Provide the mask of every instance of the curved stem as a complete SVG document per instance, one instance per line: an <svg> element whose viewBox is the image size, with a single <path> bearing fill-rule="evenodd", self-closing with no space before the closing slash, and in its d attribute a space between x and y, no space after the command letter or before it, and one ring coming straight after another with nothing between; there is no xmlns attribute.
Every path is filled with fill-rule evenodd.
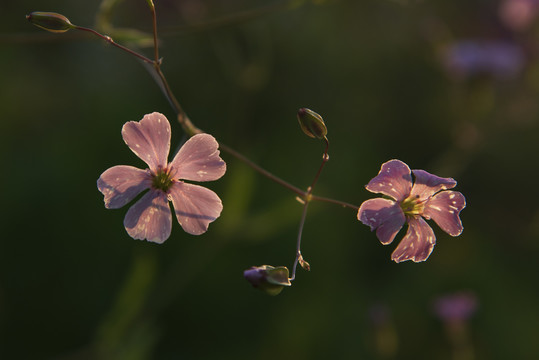
<svg viewBox="0 0 539 360"><path fill-rule="evenodd" d="M317 183L318 179L325 164L329 159L328 151L329 147L329 140L324 135L324 139L326 143L326 147L323 155L323 159L321 164L310 187L308 189L308 194L309 196L312 192L316 183Z"/></svg>
<svg viewBox="0 0 539 360"><path fill-rule="evenodd" d="M297 266L301 258L302 260L301 249L300 250L301 245L302 233L306 217L307 210L309 202L310 201L306 201L304 204L302 215L299 228L296 246L296 255L292 270L291 276L288 281L292 281L295 279Z"/></svg>
<svg viewBox="0 0 539 360"><path fill-rule="evenodd" d="M296 255L292 270L292 274L288 281L292 281L295 279L297 266L299 262L303 268L310 271L310 265L304 261L302 256L300 247L301 245L302 233L306 217L307 210L309 202L313 199L312 192L317 182L323 168L325 164L329 159L328 153L329 145L329 140L324 136L326 144L322 162L312 182L307 191L303 197L304 201L304 205L299 228L296 249Z"/></svg>

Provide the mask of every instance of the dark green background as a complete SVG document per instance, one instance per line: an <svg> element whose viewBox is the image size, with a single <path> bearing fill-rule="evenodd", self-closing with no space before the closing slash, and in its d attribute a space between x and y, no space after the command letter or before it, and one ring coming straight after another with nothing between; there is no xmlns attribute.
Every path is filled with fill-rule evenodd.
<svg viewBox="0 0 539 360"><path fill-rule="evenodd" d="M0 304L0 358L11 359L455 359L442 322L431 312L433 298L460 291L470 291L478 298L478 310L467 324L476 359L533 359L539 354L538 260L539 218L537 171L539 108L538 26L515 34L499 23L497 1L297 1L297 5L243 18L243 11L265 7L270 1L157 1L163 69L178 99L196 124L277 175L303 189L309 185L321 161L323 144L301 134L295 115L298 108L308 107L323 115L329 130L330 158L314 193L356 204L374 196L363 188L385 161L394 158L441 176L455 178L468 203L461 215L465 231L454 239L433 225L438 242L427 262L394 264L389 258L396 244L382 246L368 227L357 221L355 211L324 203L311 203L305 225L302 252L313 268L310 274L300 269L293 285L276 297L269 297L247 284L241 273L252 265L292 266L301 208L289 191L264 178L224 152L228 173L219 181L205 184L219 194L225 206L222 215L202 237L189 236L174 222L172 236L162 246L130 239L121 223L127 209L106 210L95 183L102 171L116 164L145 165L122 143L121 125L156 110L173 119L174 113L149 75L135 58L81 33L49 34L27 23L24 16L32 11L57 11L82 27L93 25L100 1L3 1L0 6L0 155L1 171ZM499 79L488 75L458 80L441 65L441 49L456 40L487 38L515 41L526 55L526 65L515 78ZM115 26L151 31L151 18L144 0L124 0L110 18ZM376 348L375 341L381 330L370 322L369 310L383 304L391 314L384 328L397 337L395 347ZM173 144L182 141L182 129L172 122ZM152 57L151 47L140 50Z"/></svg>

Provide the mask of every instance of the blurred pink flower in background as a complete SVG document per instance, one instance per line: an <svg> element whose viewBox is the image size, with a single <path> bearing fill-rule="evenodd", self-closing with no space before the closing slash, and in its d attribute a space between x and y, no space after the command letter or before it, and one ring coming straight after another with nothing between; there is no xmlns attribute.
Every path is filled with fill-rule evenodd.
<svg viewBox="0 0 539 360"><path fill-rule="evenodd" d="M515 31L522 31L528 29L537 18L539 14L539 0L505 0L500 3L498 11L501 21L509 28Z"/></svg>
<svg viewBox="0 0 539 360"><path fill-rule="evenodd" d="M439 297L433 302L434 313L442 320L449 323L462 322L467 320L476 312L478 304L476 296L470 292L459 292Z"/></svg>
<svg viewBox="0 0 539 360"><path fill-rule="evenodd" d="M476 358L475 350L473 342L472 332L470 326L469 321L472 315L477 311L478 305L478 301L476 296L473 292L467 291L463 291L444 295L435 299L432 304L435 315L442 321L445 331L447 339L451 345L452 359L461 360L472 360Z"/></svg>

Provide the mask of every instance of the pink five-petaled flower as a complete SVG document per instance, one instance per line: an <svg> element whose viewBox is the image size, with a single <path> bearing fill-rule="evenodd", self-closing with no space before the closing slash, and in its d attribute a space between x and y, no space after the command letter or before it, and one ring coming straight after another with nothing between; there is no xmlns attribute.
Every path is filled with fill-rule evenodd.
<svg viewBox="0 0 539 360"><path fill-rule="evenodd" d="M181 180L196 181L207 181L216 180L223 176L226 170L226 163L219 157L218 142L209 134L196 134L184 144L171 162L167 162L171 140L170 123L164 115L155 112L144 116L140 122L127 122L122 129L122 137L130 149L150 167L144 170L130 166L122 165L111 167L102 174L97 182L98 189L104 194L105 208L116 209L125 205L146 189L150 189L128 211L124 220L124 225L131 238L161 243L170 236L172 223L171 211L168 201L172 202L178 222L187 233L198 235L206 231L210 223L219 217L223 207L220 199L213 191L197 185L186 183Z"/></svg>
<svg viewBox="0 0 539 360"><path fill-rule="evenodd" d="M416 181L412 184L411 172L408 166L400 160L390 160L382 165L380 172L365 186L368 191L385 195L392 199L381 198L371 199L363 202L358 211L358 220L371 227L371 231L376 230L377 238L385 245L391 243L405 222L409 223L407 233L392 254L391 258L396 262L411 260L415 262L425 261L432 252L436 240L433 230L424 219L433 219L439 227L451 236L459 236L464 228L459 217L460 212L466 205L464 196L460 192L452 191L441 191L455 187L457 183L453 178L442 178L431 174L423 170L412 170Z"/></svg>

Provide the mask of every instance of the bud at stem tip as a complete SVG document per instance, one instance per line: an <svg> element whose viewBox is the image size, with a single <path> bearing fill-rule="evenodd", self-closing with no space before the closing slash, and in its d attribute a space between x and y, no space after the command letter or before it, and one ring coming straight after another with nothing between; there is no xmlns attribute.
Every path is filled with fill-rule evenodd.
<svg viewBox="0 0 539 360"><path fill-rule="evenodd" d="M309 109L305 108L300 108L297 114L297 117L301 128L303 132L307 135L312 138L324 139L327 134L327 129L325 124L321 116L315 112Z"/></svg>
<svg viewBox="0 0 539 360"><path fill-rule="evenodd" d="M76 28L66 17L60 14L55 13L51 12L40 12L36 11L38 12L33 12L26 16L26 18L30 23L47 31L55 33L62 33L72 29Z"/></svg>

